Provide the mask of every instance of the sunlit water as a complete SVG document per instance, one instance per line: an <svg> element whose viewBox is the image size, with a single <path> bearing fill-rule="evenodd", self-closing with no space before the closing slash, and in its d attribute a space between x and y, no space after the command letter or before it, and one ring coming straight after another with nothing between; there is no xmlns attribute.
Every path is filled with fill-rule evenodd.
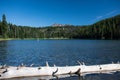
<svg viewBox="0 0 120 80"><path fill-rule="evenodd" d="M68 65L69 66L74 65L78 65L77 61L81 61L86 63L86 65L103 64L114 62L120 61L120 41L118 40L13 40L9 41L0 41L0 64L5 64L13 66L17 66L23 63L27 66L28 66L33 63L36 64L33 66L45 66L45 62L48 61L50 66L54 66L52 65L55 64L58 66L64 66ZM61 80L120 80L120 73L118 72L114 74L98 74L88 75L84 77L80 77L80 78L75 76L66 78L61 78ZM37 77L29 77L31 78L27 78L11 79L14 80L37 80L41 78Z"/></svg>

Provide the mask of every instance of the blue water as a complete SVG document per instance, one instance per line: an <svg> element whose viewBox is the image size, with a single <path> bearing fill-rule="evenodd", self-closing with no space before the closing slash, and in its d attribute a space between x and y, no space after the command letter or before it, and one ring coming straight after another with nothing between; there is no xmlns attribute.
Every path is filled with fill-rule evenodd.
<svg viewBox="0 0 120 80"><path fill-rule="evenodd" d="M13 66L17 66L21 64L22 63L26 64L28 66L33 63L36 64L33 66L39 66L37 65L44 66L45 66L45 62L48 61L50 66L54 66L52 65L55 64L58 66L74 65L78 65L77 61L80 61L85 62L86 65L100 64L111 63L112 61L115 62L120 61L120 41L118 40L11 40L9 41L0 41L0 64L5 64ZM115 74L105 76L107 75L103 75L89 75L84 79L82 80L96 80L96 76L97 76L97 80L104 80L108 79L109 80L109 77L113 76L117 76L114 79L110 78L110 80L120 80L119 76L120 76L119 72ZM67 80L71 80L75 80L76 77L72 77ZM66 77L66 80L68 79ZM91 78L93 79L90 79Z"/></svg>

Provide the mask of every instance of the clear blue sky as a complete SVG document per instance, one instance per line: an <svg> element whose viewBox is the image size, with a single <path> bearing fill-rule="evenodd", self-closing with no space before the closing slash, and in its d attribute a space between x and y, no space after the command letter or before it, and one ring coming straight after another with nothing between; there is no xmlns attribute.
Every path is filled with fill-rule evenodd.
<svg viewBox="0 0 120 80"><path fill-rule="evenodd" d="M47 26L54 24L55 23L65 24L82 25L86 25L95 23L95 22L109 17L114 16L118 14L120 14L120 0L0 0L0 19L2 16L2 14L6 14L7 20L7 21L17 25L36 26L34 27Z"/></svg>

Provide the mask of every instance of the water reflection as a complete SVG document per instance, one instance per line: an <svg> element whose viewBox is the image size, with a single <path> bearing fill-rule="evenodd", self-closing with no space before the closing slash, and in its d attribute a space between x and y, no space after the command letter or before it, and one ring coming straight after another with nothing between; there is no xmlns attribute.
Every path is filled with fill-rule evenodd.
<svg viewBox="0 0 120 80"><path fill-rule="evenodd" d="M28 77L20 78L6 79L8 80L120 80L120 76L119 78L120 74L120 72L117 72L113 74L92 74L84 76L80 76L74 75L75 76L66 75L62 75L58 76L58 79L56 79L54 76L54 78L51 76L35 77Z"/></svg>
<svg viewBox="0 0 120 80"><path fill-rule="evenodd" d="M7 48L8 46L7 41L0 41L0 64L5 64L7 56Z"/></svg>
<svg viewBox="0 0 120 80"><path fill-rule="evenodd" d="M71 77L68 75L62 75L58 76L58 78L50 76L40 77L30 77L18 78L6 79L9 80L74 80L72 79L77 80L87 80L85 77L81 76L71 76Z"/></svg>
<svg viewBox="0 0 120 80"><path fill-rule="evenodd" d="M38 40L40 41L34 40L12 40L10 41L0 41L0 64L5 64L13 66L17 66L23 63L28 66L29 64L30 66L33 62L35 65L36 66L45 66L45 62L48 61L51 67L54 63L55 64L58 66L62 66L71 65L69 66L77 65L77 61L85 62L86 65L92 65L108 63L120 61L120 41L110 40ZM99 80L120 80L119 75L120 77L120 74L108 75L104 75L100 74L98 75L89 75L84 77L80 77L72 76L73 77L60 78L60 80ZM28 77L26 78L22 78L10 79L13 80L36 80L45 79L42 77Z"/></svg>

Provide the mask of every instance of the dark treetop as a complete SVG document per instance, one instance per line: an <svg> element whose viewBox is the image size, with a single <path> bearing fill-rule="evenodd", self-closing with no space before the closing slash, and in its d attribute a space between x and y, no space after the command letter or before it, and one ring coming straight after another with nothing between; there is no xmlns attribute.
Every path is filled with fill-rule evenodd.
<svg viewBox="0 0 120 80"><path fill-rule="evenodd" d="M35 27L25 26L19 26L9 23L8 24L6 20L5 13L2 17L2 21L0 23L0 37L3 38L17 38L21 39L28 38L45 38L43 39L48 38L46 39L53 38L62 39L66 38L71 39L120 39L120 15L115 16L110 18L105 19L91 25L81 26L68 25L56 26L38 27L40 28Z"/></svg>

